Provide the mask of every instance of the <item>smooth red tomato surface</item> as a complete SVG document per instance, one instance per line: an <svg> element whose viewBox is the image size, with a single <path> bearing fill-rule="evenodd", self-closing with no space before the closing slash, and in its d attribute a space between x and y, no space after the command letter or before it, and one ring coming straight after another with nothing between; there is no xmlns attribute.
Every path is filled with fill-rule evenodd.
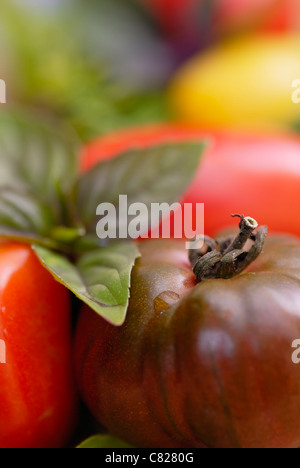
<svg viewBox="0 0 300 468"><path fill-rule="evenodd" d="M300 138L295 135L284 134L280 135L245 134L230 132L219 132L168 125L158 125L129 129L100 137L83 148L81 158L82 170L87 170L99 161L111 158L132 147L148 147L162 142L207 139L209 145L205 152L194 180L182 198L181 203L205 203L205 234L213 235L226 226L235 226L235 221L230 219L230 213L238 213L252 216L261 224L267 224L270 231L292 233L300 235L300 219L298 215L300 200Z"/></svg>
<svg viewBox="0 0 300 468"><path fill-rule="evenodd" d="M0 448L49 448L63 447L70 440L77 416L77 398L72 373L70 315L69 295L66 289L54 280L40 263L30 246L5 242L0 244L0 337L1 343L0 370Z"/></svg>

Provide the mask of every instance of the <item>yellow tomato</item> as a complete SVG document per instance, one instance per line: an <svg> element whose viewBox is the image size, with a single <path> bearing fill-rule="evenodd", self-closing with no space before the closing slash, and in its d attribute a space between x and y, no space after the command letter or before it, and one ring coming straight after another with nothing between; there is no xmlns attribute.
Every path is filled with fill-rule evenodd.
<svg viewBox="0 0 300 468"><path fill-rule="evenodd" d="M237 128L269 129L292 124L300 120L300 104L295 104L292 99L292 94L296 91L291 84L300 77L300 35L263 36L247 37L231 40L206 51L193 58L178 71L171 83L169 91L170 105L179 119L188 123L219 127L230 126Z"/></svg>

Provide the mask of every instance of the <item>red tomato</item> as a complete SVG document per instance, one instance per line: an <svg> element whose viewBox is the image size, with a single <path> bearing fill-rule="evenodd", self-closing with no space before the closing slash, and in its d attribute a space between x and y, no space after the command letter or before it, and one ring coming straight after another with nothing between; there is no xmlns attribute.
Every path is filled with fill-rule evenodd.
<svg viewBox="0 0 300 468"><path fill-rule="evenodd" d="M192 10L195 4L201 3L199 0L195 2L195 0L142 0L155 14L163 28L170 35L174 35L181 31L183 27L188 28L188 25L186 19L186 12L189 16L189 14Z"/></svg>
<svg viewBox="0 0 300 468"><path fill-rule="evenodd" d="M298 0L188 0L139 0L148 6L152 10L163 30L170 39L177 37L177 42L181 40L183 44L189 38L193 37L194 41L193 43L196 48L196 38L198 38L198 47L220 36L235 33L242 31L256 30L267 31L289 31L300 30L300 4Z"/></svg>
<svg viewBox="0 0 300 468"><path fill-rule="evenodd" d="M211 38L211 8L207 9L207 4L205 0L139 0L142 4L146 5L154 17L163 36L171 47L173 56L176 65L181 63L207 45Z"/></svg>
<svg viewBox="0 0 300 468"><path fill-rule="evenodd" d="M268 31L288 31L297 29L299 25L298 15L300 10L299 0L242 0L214 0L213 15L213 26L218 36L221 33L230 33L247 29L252 29Z"/></svg>
<svg viewBox="0 0 300 468"><path fill-rule="evenodd" d="M0 244L0 413L0 448L51 448L62 447L67 444L73 431L77 413L77 398L73 381L71 358L70 308L68 291L63 286L56 282L40 263L30 247L10 242Z"/></svg>
<svg viewBox="0 0 300 468"><path fill-rule="evenodd" d="M274 6L270 11L268 16L267 14L262 23L262 30L267 31L285 32L288 31L300 31L300 5L299 0L273 0Z"/></svg>
<svg viewBox="0 0 300 468"><path fill-rule="evenodd" d="M247 134L209 131L162 124L160 125L128 129L103 136L88 144L83 149L81 157L82 170L86 170L101 160L109 159L134 146L146 147L169 141L183 141L207 138L210 144L205 152L194 180L182 198L181 203L205 203L205 234L213 235L225 226L235 226L235 220L230 221L230 213L238 213L252 216L261 224L267 224L270 230L277 232L288 232L300 235L300 219L298 215L300 200L300 137L288 134L278 135Z"/></svg>

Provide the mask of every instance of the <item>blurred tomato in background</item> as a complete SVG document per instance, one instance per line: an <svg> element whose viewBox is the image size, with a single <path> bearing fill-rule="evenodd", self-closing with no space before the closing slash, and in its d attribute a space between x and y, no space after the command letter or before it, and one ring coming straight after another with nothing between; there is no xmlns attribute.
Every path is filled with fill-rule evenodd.
<svg viewBox="0 0 300 468"><path fill-rule="evenodd" d="M247 30L262 31L293 31L298 29L300 25L299 20L299 12L300 6L298 1L294 0L211 0L212 5L214 30L217 36L224 34L243 32ZM205 0L201 1L205 5Z"/></svg>
<svg viewBox="0 0 300 468"><path fill-rule="evenodd" d="M182 206L186 203L205 203L205 234L213 236L225 227L235 226L235 220L230 220L229 213L251 213L259 223L266 223L272 232L290 232L300 236L300 222L294 208L300 199L300 137L292 134L266 134L262 133L250 134L232 131L195 128L167 124L162 125L142 126L120 131L98 138L84 147L81 154L81 167L84 172L100 161L112 158L132 147L143 148L172 141L177 142L202 139L208 143L197 172L195 179L181 199ZM176 226L177 220L172 216L171 226ZM168 224L169 218L162 222Z"/></svg>
<svg viewBox="0 0 300 468"><path fill-rule="evenodd" d="M300 6L298 0L140 0L152 13L168 39L175 45L185 44L185 47L189 47L190 52L197 50L202 46L225 36L254 31L273 31L282 32L299 30L300 24L299 14Z"/></svg>

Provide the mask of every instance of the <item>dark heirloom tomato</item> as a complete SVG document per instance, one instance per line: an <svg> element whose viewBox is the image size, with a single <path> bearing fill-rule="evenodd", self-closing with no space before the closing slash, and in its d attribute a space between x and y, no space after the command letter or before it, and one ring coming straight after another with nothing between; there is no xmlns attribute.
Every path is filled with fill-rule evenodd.
<svg viewBox="0 0 300 468"><path fill-rule="evenodd" d="M94 415L112 433L139 447L202 447L291 448L300 446L300 368L291 361L293 339L300 337L300 241L296 238L277 235L267 239L263 253L242 273L231 279L210 279L197 284L188 259L188 253L181 241L150 241L141 245L142 256L133 269L130 305L125 325L118 327L112 326L86 307L82 311L78 325L76 341L76 358L77 376L82 396Z"/></svg>

